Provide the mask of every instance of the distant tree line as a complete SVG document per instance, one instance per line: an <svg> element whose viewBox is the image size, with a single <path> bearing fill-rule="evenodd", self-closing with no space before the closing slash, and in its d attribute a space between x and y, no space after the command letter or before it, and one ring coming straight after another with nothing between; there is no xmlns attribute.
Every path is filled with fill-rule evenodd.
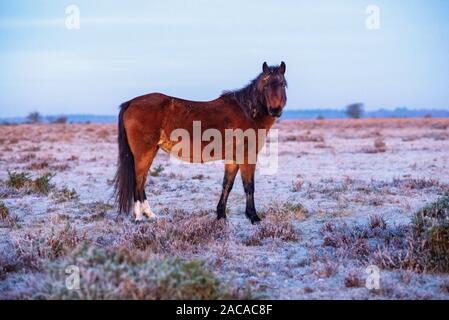
<svg viewBox="0 0 449 320"><path fill-rule="evenodd" d="M43 117L39 112L35 111L30 113L29 113L27 117L26 118L26 122L30 124L35 124L42 123L43 121ZM51 117L47 117L47 121L50 123L55 124L65 124L69 121L68 120L67 116L61 115L62 116Z"/></svg>

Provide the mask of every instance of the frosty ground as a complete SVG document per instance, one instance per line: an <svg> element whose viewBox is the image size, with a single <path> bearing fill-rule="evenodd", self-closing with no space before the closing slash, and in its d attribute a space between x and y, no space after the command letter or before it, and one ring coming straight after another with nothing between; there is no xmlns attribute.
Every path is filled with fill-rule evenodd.
<svg viewBox="0 0 449 320"><path fill-rule="evenodd" d="M112 197L112 186L117 156L116 125L84 124L0 125L0 288L0 298L12 299L23 298L239 298L310 299L449 299L449 275L410 259L409 229L414 214L424 206L442 197L449 189L449 119L368 119L349 120L281 121L274 126L279 132L279 165L277 174L269 176L256 173L255 204L264 222L253 227L245 217L245 198L239 176L229 197L227 221L215 222L215 210L221 191L223 163L198 164L176 163L160 150L151 169L146 189L152 209L160 218L154 222L133 223L131 216L117 216ZM80 290L70 291L65 286L65 267L73 264L80 267ZM380 289L372 290L365 288L366 268L372 265L380 267Z"/></svg>

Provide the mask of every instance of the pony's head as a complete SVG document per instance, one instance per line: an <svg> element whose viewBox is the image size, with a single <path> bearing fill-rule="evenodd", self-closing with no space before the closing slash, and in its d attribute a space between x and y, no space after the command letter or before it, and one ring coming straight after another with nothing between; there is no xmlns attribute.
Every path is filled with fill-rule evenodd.
<svg viewBox="0 0 449 320"><path fill-rule="evenodd" d="M259 77L256 84L258 90L262 95L263 103L266 107L269 114L274 117L280 117L285 106L287 101L286 92L287 82L284 75L286 70L286 66L283 60L279 66L268 66L266 62L264 62L262 67L263 71Z"/></svg>

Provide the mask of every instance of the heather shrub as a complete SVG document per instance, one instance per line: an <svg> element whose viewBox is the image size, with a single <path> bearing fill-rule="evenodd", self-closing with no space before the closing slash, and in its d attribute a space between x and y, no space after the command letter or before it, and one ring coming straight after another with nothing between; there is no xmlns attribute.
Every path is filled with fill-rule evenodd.
<svg viewBox="0 0 449 320"><path fill-rule="evenodd" d="M69 256L49 266L50 271L48 276L42 281L36 284L32 298L51 299L189 299L209 299L232 298L234 294L212 272L206 269L203 261L197 260L182 260L178 258L169 258L146 253L139 251L130 251L125 249L111 250L95 247L81 246ZM79 289L73 290L68 290L65 285L66 275L64 271L67 266L75 266L79 269L80 278Z"/></svg>
<svg viewBox="0 0 449 320"><path fill-rule="evenodd" d="M428 266L432 269L445 272L449 272L449 195L445 195L434 202L424 207L415 214L413 220L413 228L417 238L421 239L423 244L423 248L428 261L427 262Z"/></svg>

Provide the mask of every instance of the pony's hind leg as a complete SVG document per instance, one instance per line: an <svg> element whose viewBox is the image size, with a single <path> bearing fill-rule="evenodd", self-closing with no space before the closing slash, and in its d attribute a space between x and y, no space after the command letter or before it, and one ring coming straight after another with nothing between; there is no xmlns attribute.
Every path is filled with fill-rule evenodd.
<svg viewBox="0 0 449 320"><path fill-rule="evenodd" d="M152 211L146 198L145 190L144 190L147 177L148 171L158 150L157 142L157 138L151 139L147 137L152 135L147 135L140 130L131 126L128 131L128 138L130 145L134 160L135 179L134 194L134 213L136 221L141 221L143 218L143 214L150 218L155 218L156 216ZM142 139L146 135L147 139ZM153 139L154 143L151 142Z"/></svg>
<svg viewBox="0 0 449 320"><path fill-rule="evenodd" d="M150 219L155 219L157 218L156 214L152 211L148 201L147 198L145 191L145 186L147 178L147 173L144 178L142 180L142 185L141 189L143 194L143 202L141 208L144 214Z"/></svg>
<svg viewBox="0 0 449 320"><path fill-rule="evenodd" d="M135 217L136 221L142 220L144 213L148 218L152 219L156 218L156 216L151 209L145 193L145 186L149 169L158 150L158 146L156 145L148 149L143 152L137 152L134 154L135 168L136 183L135 190Z"/></svg>

